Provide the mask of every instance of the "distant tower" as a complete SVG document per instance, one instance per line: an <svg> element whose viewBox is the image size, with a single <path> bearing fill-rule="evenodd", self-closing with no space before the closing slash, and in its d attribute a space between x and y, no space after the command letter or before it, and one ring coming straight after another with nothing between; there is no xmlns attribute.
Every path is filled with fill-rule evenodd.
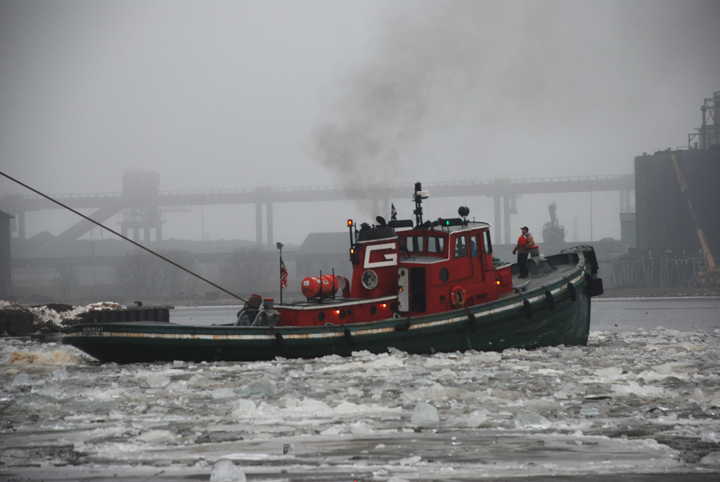
<svg viewBox="0 0 720 482"><path fill-rule="evenodd" d="M122 211L121 231L124 236L128 236L129 229L133 231L133 240L140 241L140 232L143 231L143 242L151 241L151 230L155 228L155 239L159 242L162 238L162 226L163 222L162 215L158 205L158 197L160 180L157 172L143 170L125 171L123 178L123 194L127 207Z"/></svg>
<svg viewBox="0 0 720 482"><path fill-rule="evenodd" d="M550 216L550 222L544 224L543 229L543 244L556 244L565 242L565 226L560 225L556 215L557 204L554 200L549 204L548 208Z"/></svg>
<svg viewBox="0 0 720 482"><path fill-rule="evenodd" d="M702 118L701 121L701 127L696 129L698 133L688 134L688 148L711 149L716 149L720 148L720 92L714 92L713 97L704 99L704 103L701 107Z"/></svg>

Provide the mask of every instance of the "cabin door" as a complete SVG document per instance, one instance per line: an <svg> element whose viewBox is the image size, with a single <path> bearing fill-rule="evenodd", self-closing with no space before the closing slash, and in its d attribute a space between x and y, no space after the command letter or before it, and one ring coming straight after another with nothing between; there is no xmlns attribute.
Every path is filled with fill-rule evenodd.
<svg viewBox="0 0 720 482"><path fill-rule="evenodd" d="M482 243L477 234L473 234L470 241L473 273L475 282L484 282L486 277L485 272L485 268L486 254Z"/></svg>
<svg viewBox="0 0 720 482"><path fill-rule="evenodd" d="M412 312L419 313L424 313L426 310L426 272L425 268L420 268L414 267L410 269L410 304Z"/></svg>

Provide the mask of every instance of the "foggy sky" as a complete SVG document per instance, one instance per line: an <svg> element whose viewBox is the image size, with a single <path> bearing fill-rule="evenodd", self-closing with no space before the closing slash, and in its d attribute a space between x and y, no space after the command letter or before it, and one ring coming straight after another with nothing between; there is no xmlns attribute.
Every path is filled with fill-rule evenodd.
<svg viewBox="0 0 720 482"><path fill-rule="evenodd" d="M46 192L120 192L122 173L128 169L151 169L160 173L162 190L299 186L382 181L409 182L631 173L634 156L687 144L687 135L700 125L702 100L720 89L720 7L718 1L567 1L412 2L408 1L141 2L13 1L0 3L0 163L2 170ZM297 208L276 208L276 238L301 241L308 231L340 231L353 206L327 207L325 219L296 224ZM251 208L218 208L206 212L211 237L255 239ZM619 235L616 193L594 197L610 206L595 214L595 235ZM578 216L585 237L588 196L578 195L558 202L558 215L570 231L571 219ZM518 199L521 226L534 219L537 233L546 219L547 198ZM199 238L198 212L175 215L167 230L170 236ZM474 212L491 221L491 204L477 198ZM23 191L2 178L0 194ZM58 232L64 229L49 222L31 229ZM231 228L223 219L227 214L238 218ZM252 227L249 234L237 229L241 223Z"/></svg>

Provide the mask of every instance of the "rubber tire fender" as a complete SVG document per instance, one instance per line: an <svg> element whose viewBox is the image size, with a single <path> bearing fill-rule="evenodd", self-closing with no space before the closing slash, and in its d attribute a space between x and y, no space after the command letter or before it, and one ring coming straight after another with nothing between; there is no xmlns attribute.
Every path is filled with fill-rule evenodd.
<svg viewBox="0 0 720 482"><path fill-rule="evenodd" d="M573 301L573 302L577 300L577 292L575 287L573 283L568 281L567 286L570 296L571 301Z"/></svg>
<svg viewBox="0 0 720 482"><path fill-rule="evenodd" d="M545 296L547 300L549 310L555 310L555 302L554 297L552 294L549 290L545 290Z"/></svg>

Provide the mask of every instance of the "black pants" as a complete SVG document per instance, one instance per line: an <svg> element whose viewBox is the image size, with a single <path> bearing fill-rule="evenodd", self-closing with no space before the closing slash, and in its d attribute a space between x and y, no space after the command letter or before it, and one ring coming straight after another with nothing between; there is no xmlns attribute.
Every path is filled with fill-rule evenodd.
<svg viewBox="0 0 720 482"><path fill-rule="evenodd" d="M527 277L529 274L527 266L528 253L518 253L517 255L517 259L520 271L520 276L523 277Z"/></svg>

